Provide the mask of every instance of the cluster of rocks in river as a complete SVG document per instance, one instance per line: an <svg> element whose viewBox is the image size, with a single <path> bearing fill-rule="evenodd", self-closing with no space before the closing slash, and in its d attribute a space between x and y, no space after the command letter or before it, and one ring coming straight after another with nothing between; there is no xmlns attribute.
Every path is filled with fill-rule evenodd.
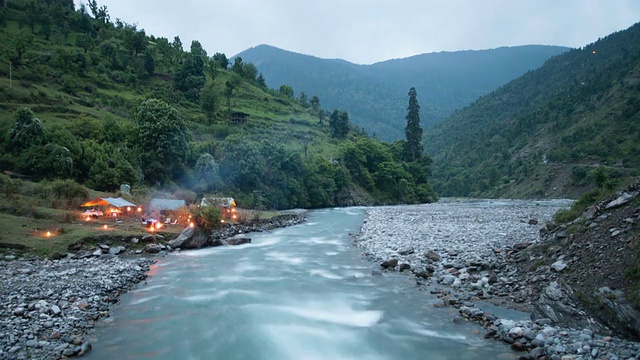
<svg viewBox="0 0 640 360"><path fill-rule="evenodd" d="M435 306L456 306L461 316L453 320L467 319L483 325L487 329L486 337L498 339L507 343L515 350L523 351L521 359L640 359L640 344L599 331L609 329L581 307L570 301L571 295L560 275L579 260L575 257L562 256L559 252L543 259L531 255L530 250L537 247L548 250L549 246L543 243L545 239L569 238L568 224L562 227L553 226L549 221L558 210L568 207L568 202L479 201L475 202L443 202L425 205L371 208L367 220L354 240L366 257L379 263L383 271L401 271L414 274L418 285L427 285L436 300ZM483 303L491 303L535 314L531 320L502 319L481 309ZM524 268L524 263L536 265Z"/></svg>
<svg viewBox="0 0 640 360"><path fill-rule="evenodd" d="M169 240L158 234L143 236L113 237L105 236L84 239L70 246L68 254L57 254L51 259L28 259L10 254L0 260L0 359L61 359L80 356L91 350L92 346L87 337L98 319L109 316L110 307L119 301L121 295L146 278L150 267L156 261L147 256L161 256L174 249L185 248L198 248L206 246L238 245L252 241L243 234L293 225L305 220L304 211L289 215L285 215L244 225L230 225L214 232L202 242L200 232L191 228L185 229L179 238ZM141 253L144 257L127 256Z"/></svg>

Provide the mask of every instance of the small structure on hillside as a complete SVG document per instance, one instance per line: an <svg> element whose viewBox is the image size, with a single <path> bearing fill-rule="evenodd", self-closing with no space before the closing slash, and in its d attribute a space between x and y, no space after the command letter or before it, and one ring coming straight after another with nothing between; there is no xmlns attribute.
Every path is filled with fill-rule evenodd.
<svg viewBox="0 0 640 360"><path fill-rule="evenodd" d="M242 112L236 111L238 112L232 112L230 115L230 119L232 122L239 123L244 123L247 119L249 115L249 114Z"/></svg>
<svg viewBox="0 0 640 360"><path fill-rule="evenodd" d="M237 206L234 198L230 197L222 197L208 196L204 196L201 201L200 205L201 207L212 206L216 206L221 212L222 218L231 219L237 219L235 206Z"/></svg>

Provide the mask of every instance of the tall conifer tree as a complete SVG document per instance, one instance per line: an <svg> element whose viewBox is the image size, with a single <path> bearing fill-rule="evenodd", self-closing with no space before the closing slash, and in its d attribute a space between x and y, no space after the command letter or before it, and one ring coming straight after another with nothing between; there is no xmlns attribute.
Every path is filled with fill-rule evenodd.
<svg viewBox="0 0 640 360"><path fill-rule="evenodd" d="M423 131L420 126L419 105L416 97L417 95L415 88L413 86L409 92L409 100L408 113L406 117L407 123L405 128L406 142L406 146L405 150L407 159L409 161L414 161L421 156L423 149L421 143Z"/></svg>

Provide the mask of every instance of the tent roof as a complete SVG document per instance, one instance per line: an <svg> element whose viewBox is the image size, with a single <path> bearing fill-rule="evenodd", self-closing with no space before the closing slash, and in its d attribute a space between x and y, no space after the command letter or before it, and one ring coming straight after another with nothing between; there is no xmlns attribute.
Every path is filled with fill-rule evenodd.
<svg viewBox="0 0 640 360"><path fill-rule="evenodd" d="M125 206L135 207L136 205L124 199L119 197L120 198L102 198L106 201L111 205L115 207L127 207Z"/></svg>
<svg viewBox="0 0 640 360"><path fill-rule="evenodd" d="M135 204L131 203L124 199L120 198L95 198L79 206L84 207L106 206L110 205L115 207L136 206Z"/></svg>
<svg viewBox="0 0 640 360"><path fill-rule="evenodd" d="M185 200L163 199L152 199L149 205L149 210L153 211L156 210L176 210L185 206L186 206Z"/></svg>
<svg viewBox="0 0 640 360"><path fill-rule="evenodd" d="M234 198L230 197L215 197L205 196L201 202L201 206L207 206L212 204L215 205L221 206L226 208L231 207L236 205Z"/></svg>

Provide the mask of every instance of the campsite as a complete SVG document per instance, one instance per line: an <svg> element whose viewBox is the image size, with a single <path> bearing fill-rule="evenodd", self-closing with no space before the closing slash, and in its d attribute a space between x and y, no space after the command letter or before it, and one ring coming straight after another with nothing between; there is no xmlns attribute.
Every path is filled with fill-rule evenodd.
<svg viewBox="0 0 640 360"><path fill-rule="evenodd" d="M72 245L80 242L97 245L101 243L119 242L124 239L141 238L148 235L159 236L167 240L177 237L184 228L196 226L196 221L192 217L193 209L202 206L215 206L220 212L220 227L231 225L272 216L269 212L258 212L236 208L236 202L232 197L198 196L192 193L188 194L165 192L150 193L137 189L128 194L119 192L103 193L72 185L65 181L58 180L41 184L0 175L0 180L7 185L4 189L10 192L0 200L0 207L8 211L0 213L0 225L3 230L0 234L0 253L17 255L30 254L42 257L56 257L69 252ZM132 250L142 249L145 245L135 243L130 245Z"/></svg>

